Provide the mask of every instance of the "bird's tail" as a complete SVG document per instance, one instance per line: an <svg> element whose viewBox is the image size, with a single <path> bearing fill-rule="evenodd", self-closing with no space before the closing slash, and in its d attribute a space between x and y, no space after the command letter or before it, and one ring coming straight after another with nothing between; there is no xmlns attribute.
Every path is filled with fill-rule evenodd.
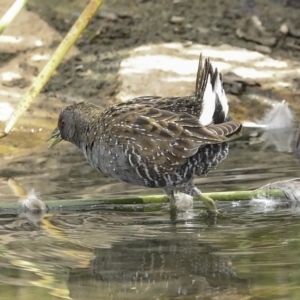
<svg viewBox="0 0 300 300"><path fill-rule="evenodd" d="M222 77L216 68L214 71L212 65L207 57L203 65L202 58L202 54L200 54L199 64L197 73L196 86L196 92L195 94L197 99L201 104L201 111L200 115L199 120L202 125L207 126L213 124L217 124L225 122L227 117L228 111L228 103L223 86Z"/></svg>

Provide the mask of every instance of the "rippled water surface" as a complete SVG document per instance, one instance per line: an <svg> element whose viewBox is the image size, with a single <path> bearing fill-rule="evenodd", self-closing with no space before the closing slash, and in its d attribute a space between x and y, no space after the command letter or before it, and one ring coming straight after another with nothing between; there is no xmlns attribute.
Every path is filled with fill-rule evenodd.
<svg viewBox="0 0 300 300"><path fill-rule="evenodd" d="M80 206L51 209L43 215L20 212L18 204L22 188L35 191L43 201L102 199L141 195L160 194L160 190L146 189L118 182L103 176L91 168L80 151L70 144L61 143L51 150L44 141L57 122L57 117L62 107L74 101L87 100L106 107L120 98L129 99L142 88L142 96L162 91L161 96L178 96L185 91L193 92L191 64L200 51L231 73L223 74L230 97L230 111L237 120L268 122L260 117L278 100L285 99L295 113L295 120L298 126L300 113L299 98L299 43L298 0L255 1L119 1L106 1L85 32L71 50L74 56L65 60L11 134L0 141L0 300L57 300L61 299L142 300L196 299L211 300L275 300L300 299L300 204L276 199L254 199L250 201L216 202L222 216L214 217L208 214L202 203L196 202L189 209L170 212L168 204L103 205L95 207ZM0 121L5 121L83 9L86 1L32 0L4 33L16 38L12 44L2 45L0 64L1 82ZM272 182L299 177L299 161L291 152L291 143L295 135L294 130L261 132L245 129L241 138L231 143L228 158L206 177L196 177L195 184L204 192L238 191L255 189ZM242 24L242 34L251 38L256 29L249 26L249 35L243 26L252 13L259 14L255 25L259 30L258 40L263 41L263 32L278 40L273 48L238 39L235 33ZM272 52L272 57L242 50L241 56L232 57L238 50L236 46ZM15 1L2 1L0 10L6 10ZM197 42L218 46L198 47ZM143 55L147 63L136 66ZM167 63L159 66L160 56ZM19 183L11 186L12 177ZM5 75L10 75L12 80L5 80ZM237 79L235 73L244 77Z"/></svg>
<svg viewBox="0 0 300 300"><path fill-rule="evenodd" d="M40 222L16 211L0 211L0 299L98 299L298 299L299 292L300 218L297 207L271 200L265 201L257 201L217 203L223 215L217 218L209 217L200 202L187 211L179 211L176 218L171 218L167 205L103 206L94 211L59 212L49 211ZM103 177L91 169L82 156L73 146L65 143L52 150L42 147L32 154L26 153L17 157L7 158L1 169L0 202L5 203L16 203L18 199L7 186L7 178L14 177L26 188L34 187L43 200L80 199L159 193L149 189L142 189L114 181ZM271 143L248 144L241 141L232 144L228 158L205 178L196 179L197 186L204 191L244 190L256 188L270 182L297 177L299 173L299 164L291 153L279 153Z"/></svg>

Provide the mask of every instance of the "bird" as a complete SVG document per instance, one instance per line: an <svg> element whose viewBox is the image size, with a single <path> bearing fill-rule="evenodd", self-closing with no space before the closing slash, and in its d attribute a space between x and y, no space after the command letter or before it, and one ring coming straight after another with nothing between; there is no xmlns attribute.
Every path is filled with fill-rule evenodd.
<svg viewBox="0 0 300 300"><path fill-rule="evenodd" d="M212 199L204 199L201 192L193 183L194 176L205 175L225 159L228 153L230 136L241 133L242 126L239 122L228 120L228 101L223 87L222 74L212 67L209 57L203 61L201 52L199 61L194 95L183 97L170 97L148 96L139 97L123 102L112 105L104 110L93 103L83 101L66 106L59 115L57 128L50 135L48 139L55 139L49 147L52 147L63 140L73 143L80 149L91 166L105 175L130 184L152 188L162 188L168 197L172 206L176 205L175 194L179 192L195 197L200 197L211 210L217 210Z"/></svg>

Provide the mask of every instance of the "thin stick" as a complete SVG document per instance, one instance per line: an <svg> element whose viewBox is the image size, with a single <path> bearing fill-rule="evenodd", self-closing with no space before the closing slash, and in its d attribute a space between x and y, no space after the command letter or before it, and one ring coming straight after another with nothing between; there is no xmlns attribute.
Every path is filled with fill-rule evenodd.
<svg viewBox="0 0 300 300"><path fill-rule="evenodd" d="M282 198L287 199L286 195L282 190L278 189L257 189L259 190L243 191L219 192L213 193L204 193L202 194L214 200L221 201L233 201L246 200L250 200L256 198L260 198L264 197L269 198L273 197L274 198Z"/></svg>
<svg viewBox="0 0 300 300"><path fill-rule="evenodd" d="M8 26L18 14L22 9L28 1L29 0L16 0L13 5L9 8L1 19L0 22L0 36Z"/></svg>
<svg viewBox="0 0 300 300"><path fill-rule="evenodd" d="M74 43L75 43L81 33L85 28L104 0L91 0L75 23L70 30L64 39L58 47L54 53L52 57L45 66L31 86L18 104L16 108L8 120L5 128L3 133L0 133L0 138L6 136L16 124L18 120L24 113L28 108L47 82L66 54Z"/></svg>
<svg viewBox="0 0 300 300"><path fill-rule="evenodd" d="M168 203L169 199L165 196L161 195L155 195L151 196L145 196L131 197L115 199L84 199L57 200L43 201L49 207L51 211L55 211L59 210L64 211L66 210L71 211L82 211L93 210L102 205L126 205L149 204L153 204ZM287 198L285 194L282 190L278 189L260 189L262 190L244 191L221 192L211 193L203 193L202 196L208 198L219 201L239 201L250 200L256 198L276 198L285 199ZM6 210L13 210L17 209L21 205L18 203L0 203L0 214L7 213L9 212ZM199 196L199 198L195 197L194 201L203 201Z"/></svg>

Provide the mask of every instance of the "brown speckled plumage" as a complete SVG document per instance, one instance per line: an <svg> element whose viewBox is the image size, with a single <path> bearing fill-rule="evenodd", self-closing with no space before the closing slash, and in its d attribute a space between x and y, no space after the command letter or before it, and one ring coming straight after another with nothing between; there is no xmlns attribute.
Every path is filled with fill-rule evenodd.
<svg viewBox="0 0 300 300"><path fill-rule="evenodd" d="M151 187L163 188L172 199L175 191L180 191L194 196L200 194L199 190L194 187L193 180L194 175L206 174L210 170L214 168L228 155L228 137L240 131L242 125L233 121L226 122L228 108L227 101L222 85L221 77L217 70L213 71L212 66L207 58L203 67L201 56L196 83L196 91L194 96L166 98L150 96L137 98L121 103L112 106L103 111L95 105L87 102L82 102L68 106L61 112L58 123L58 128L63 139L73 143L80 148L91 165L105 175L133 184Z"/></svg>

